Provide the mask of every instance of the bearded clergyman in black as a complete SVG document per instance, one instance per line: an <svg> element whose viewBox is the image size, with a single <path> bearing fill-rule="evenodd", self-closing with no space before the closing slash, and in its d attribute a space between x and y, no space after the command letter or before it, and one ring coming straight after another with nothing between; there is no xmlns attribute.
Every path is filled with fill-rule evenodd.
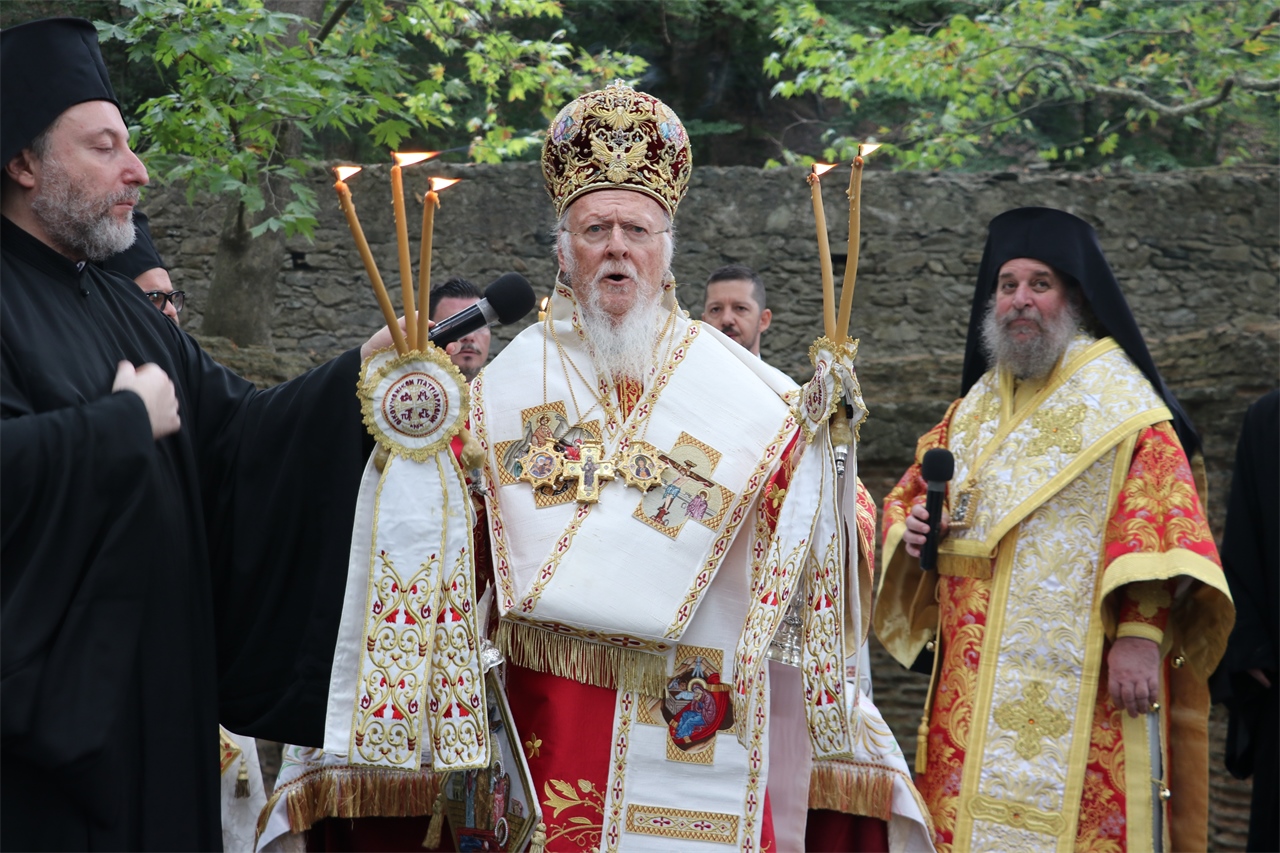
<svg viewBox="0 0 1280 853"><path fill-rule="evenodd" d="M0 847L7 849L220 849L218 722L247 735L320 745L358 483L373 442L363 428L355 389L362 352L355 349L287 384L262 392L217 364L149 302L134 283L95 265L133 242L132 210L148 174L133 151L89 21L56 18L11 28L0 34L0 157L3 164L0 317L0 567L3 759L0 780ZM391 343L385 329L362 347L364 354Z"/></svg>

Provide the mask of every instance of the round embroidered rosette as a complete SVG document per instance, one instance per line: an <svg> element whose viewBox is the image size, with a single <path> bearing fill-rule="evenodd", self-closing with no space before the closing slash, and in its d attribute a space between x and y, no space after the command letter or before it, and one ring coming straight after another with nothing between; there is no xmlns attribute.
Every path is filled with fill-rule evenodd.
<svg viewBox="0 0 1280 853"><path fill-rule="evenodd" d="M451 439L464 428L469 410L469 387L464 377L443 351L433 346L424 352L418 350L398 357L393 349L381 350L368 358L362 368L362 378L358 388L365 424L377 442L390 453L421 462L446 449Z"/></svg>

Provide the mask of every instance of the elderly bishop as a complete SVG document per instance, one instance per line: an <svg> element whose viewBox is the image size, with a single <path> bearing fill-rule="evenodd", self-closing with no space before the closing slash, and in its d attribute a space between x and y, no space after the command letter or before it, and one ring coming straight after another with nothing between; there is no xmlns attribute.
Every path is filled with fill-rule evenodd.
<svg viewBox="0 0 1280 853"><path fill-rule="evenodd" d="M474 383L471 424L485 455L483 483L492 565L497 644L507 658L506 689L541 806L549 850L802 850L815 760L844 760L845 813L875 816L847 837L929 845L925 822L897 747L871 703L845 682L845 656L856 652L865 632L859 589L867 591L874 510L861 487L846 505L851 522L825 538L814 534L817 518L834 504L835 485L795 411L799 388L710 326L691 320L678 304L670 266L676 241L673 219L691 175L689 139L678 117L659 99L617 84L567 104L548 131L541 163L559 220L554 231L560 270L546 320L523 331ZM782 664L774 651L790 606L795 608L801 666ZM833 735L831 710L849 699L858 730Z"/></svg>

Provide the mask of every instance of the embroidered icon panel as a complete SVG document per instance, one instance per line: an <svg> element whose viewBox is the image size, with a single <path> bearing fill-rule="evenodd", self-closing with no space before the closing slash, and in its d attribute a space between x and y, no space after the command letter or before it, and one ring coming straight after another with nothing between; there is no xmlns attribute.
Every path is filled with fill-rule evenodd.
<svg viewBox="0 0 1280 853"><path fill-rule="evenodd" d="M538 405L521 411L522 436L518 439L498 442L495 447L499 479L502 486L513 485L523 479L537 481L534 487L535 505L540 508L574 502L578 486L577 479L561 480L559 461L579 462L583 444L602 441L601 425L598 420L576 425L570 425L563 400ZM530 455L530 450L547 446L549 452Z"/></svg>
<svg viewBox="0 0 1280 853"><path fill-rule="evenodd" d="M731 492L710 478L721 457L721 453L683 431L671 450L658 453L658 461L666 466L661 473L661 484L647 493L632 515L667 536L675 539L684 525L691 520L713 530L719 526L733 497Z"/></svg>
<svg viewBox="0 0 1280 853"><path fill-rule="evenodd" d="M676 652L674 668L675 674L668 681L664 697L643 697L639 710L639 721L646 724L667 727L666 758L671 761L709 765L714 764L717 733L736 731L731 696L731 685L723 676L723 650L709 647L679 645Z"/></svg>

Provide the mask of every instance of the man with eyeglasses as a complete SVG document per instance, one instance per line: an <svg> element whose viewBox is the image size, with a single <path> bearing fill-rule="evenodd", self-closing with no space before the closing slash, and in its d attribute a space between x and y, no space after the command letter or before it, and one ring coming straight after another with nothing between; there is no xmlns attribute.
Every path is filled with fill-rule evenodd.
<svg viewBox="0 0 1280 853"><path fill-rule="evenodd" d="M493 638L506 656L506 690L542 813L548 850L671 850L699 842L756 850L824 849L805 844L814 754L855 757L861 770L840 804L827 797L825 807L868 816L850 836L881 850L888 844L884 815L894 813L895 839L930 846L905 767L889 733L834 744L823 724L841 715L853 697L858 725L884 726L870 700L848 696L843 661L863 640L858 581L867 584L875 511L864 490L849 485L847 530L813 547L817 513L835 505L835 478L822 476L822 454L810 450L790 406L797 386L743 348L689 318L676 301L673 218L691 177L690 143L678 117L660 100L619 83L570 102L553 121L544 144L541 164L558 219L553 235L560 269L545 321L521 332L472 384L471 428L486 455L482 478L497 626ZM793 598L811 657L772 641Z"/></svg>
<svg viewBox="0 0 1280 853"><path fill-rule="evenodd" d="M174 323L180 325L180 315L185 303L185 291L174 291L168 271L158 253L150 233L148 216L140 211L135 210L133 215L136 239L132 246L110 257L101 264L104 269L122 274L131 279L139 286L148 300Z"/></svg>
<svg viewBox="0 0 1280 853"><path fill-rule="evenodd" d="M128 133L89 21L64 18L27 23L0 32L0 550L0 849L220 849L218 722L250 735L310 744L322 743L332 647L341 609L358 483L372 448L353 389L362 359L391 342L387 332L288 383L263 392L212 361L192 339L140 298L135 284L96 265L135 241L132 212L148 173L128 145Z"/></svg>

